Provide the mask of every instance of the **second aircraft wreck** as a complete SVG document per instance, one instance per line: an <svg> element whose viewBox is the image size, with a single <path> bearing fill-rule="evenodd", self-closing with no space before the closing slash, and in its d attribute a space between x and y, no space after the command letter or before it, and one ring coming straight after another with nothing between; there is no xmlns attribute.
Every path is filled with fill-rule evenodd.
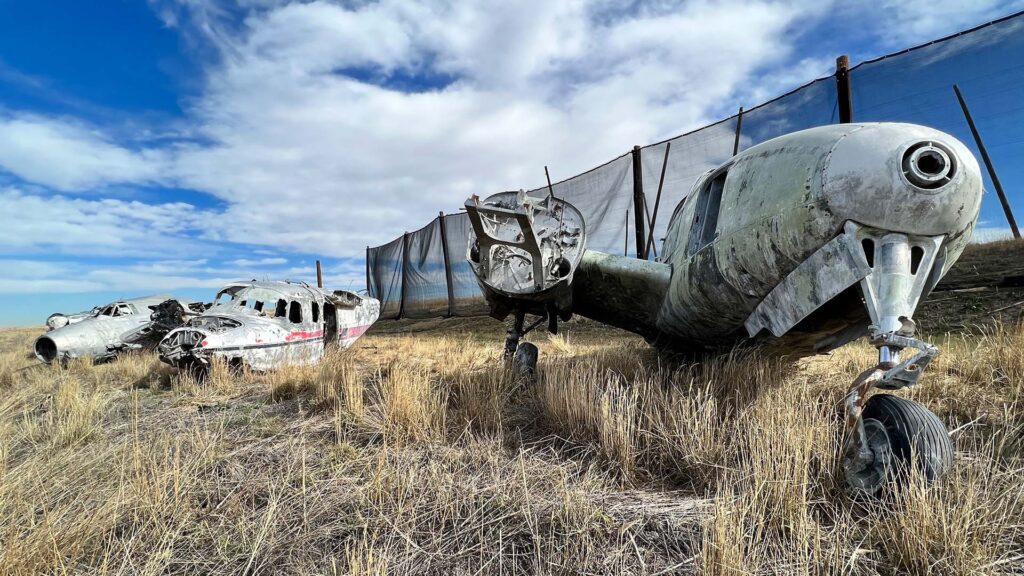
<svg viewBox="0 0 1024 576"><path fill-rule="evenodd" d="M640 334L653 344L693 352L721 349L746 340L769 340L790 353L824 353L864 336L878 349L878 363L855 379L846 396L848 442L844 462L846 481L856 490L875 494L906 465L915 465L931 480L952 467L953 447L941 421L922 405L894 395L866 396L873 388L898 389L915 384L938 349L916 338L913 317L916 307L954 263L971 237L981 205L982 181L977 161L963 144L948 134L915 124L834 124L797 132L753 146L702 176L672 214L659 262L647 261L586 250L586 226L579 211L550 192L542 197L502 192L483 201L472 197L464 204L474 228L467 255L495 318L511 315L516 319L506 341L506 355L529 367L536 364L537 348L519 339L544 319L553 332L575 313ZM527 313L541 317L532 326L524 324Z"/></svg>
<svg viewBox="0 0 1024 576"><path fill-rule="evenodd" d="M246 366L258 370L267 370L285 364L301 365L319 362L326 346L334 344L347 348L375 322L381 310L378 300L347 291L329 291L305 284L282 281L252 281L233 284L221 289L211 307L168 333L157 346L161 361L183 369L206 369L216 357L226 361L229 365Z"/></svg>
<svg viewBox="0 0 1024 576"><path fill-rule="evenodd" d="M290 364L309 364L319 361L326 346L333 345L347 348L372 325L379 315L380 301L348 291L328 291L302 283L256 280L231 284L220 291L211 305L163 295L120 300L87 312L51 315L46 322L48 331L35 341L34 353L44 363L61 362L86 356L98 361L109 360L123 351L156 347L162 361L177 367L192 370L204 370L218 357L233 366L244 366L263 371Z"/></svg>

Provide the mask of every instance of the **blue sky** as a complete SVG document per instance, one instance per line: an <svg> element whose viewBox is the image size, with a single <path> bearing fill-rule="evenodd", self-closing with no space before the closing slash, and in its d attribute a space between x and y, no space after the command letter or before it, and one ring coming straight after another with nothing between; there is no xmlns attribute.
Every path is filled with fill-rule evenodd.
<svg viewBox="0 0 1024 576"><path fill-rule="evenodd" d="M951 0L847 2L698 1L424 2L405 0L294 3L272 0L34 1L0 0L0 261L0 290L11 304L0 309L0 325L39 325L50 312L85 309L118 297L164 292L207 299L221 283L241 278L313 279L313 260L322 258L329 286L363 288L363 250L423 225L441 210L454 211L468 194L538 186L544 164L556 164L560 175L576 174L639 145L696 128L830 72L836 55L847 52L855 63L1024 9L1022 1L981 0L966 8ZM1021 143L1014 130L986 122L996 163L1019 156ZM1022 168L1008 165L1004 181L1019 212L1024 212ZM998 204L988 195L981 220L993 229L1003 226Z"/></svg>

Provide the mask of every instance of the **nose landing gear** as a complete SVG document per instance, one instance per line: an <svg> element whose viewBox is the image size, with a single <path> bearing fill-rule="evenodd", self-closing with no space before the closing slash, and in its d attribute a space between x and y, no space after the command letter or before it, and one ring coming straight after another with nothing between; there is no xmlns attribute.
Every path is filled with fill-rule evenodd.
<svg viewBox="0 0 1024 576"><path fill-rule="evenodd" d="M937 347L917 339L892 333L882 334L873 329L871 340L879 350L880 363L858 376L851 386L846 397L847 425L843 464L846 481L849 487L858 493L874 495L882 491L887 484L904 480L911 467L915 467L929 482L936 479L952 468L954 457L952 443L941 420L921 404L899 397L885 394L873 396L865 402L865 398L872 388L895 390L916 384L925 368L938 353ZM899 363L899 352L905 348L913 348L920 351L907 360Z"/></svg>
<svg viewBox="0 0 1024 576"><path fill-rule="evenodd" d="M552 333L557 333L557 316L550 310L547 315L540 317L529 326L525 325L526 312L520 308L515 311L513 327L508 330L506 338L503 357L506 362L510 361L517 378L530 380L535 377L539 353L538 346L528 342L520 342L521 338L538 326L545 320L549 321L548 330Z"/></svg>
<svg viewBox="0 0 1024 576"><path fill-rule="evenodd" d="M897 390L916 384L926 367L939 354L937 347L914 337L916 326L910 318L924 293L942 245L943 237L919 237L863 227L847 222L846 232L854 236L864 248L866 260L872 271L860 281L861 290L872 323L868 337L878 351L878 364L860 374L849 387L845 402L847 421L843 465L847 484L857 493L878 494L886 484L906 479L906 472L915 467L929 480L934 480L950 469L953 462L953 448L942 422L922 405L893 395L866 396L874 388ZM915 354L901 362L900 355L906 349L917 350Z"/></svg>

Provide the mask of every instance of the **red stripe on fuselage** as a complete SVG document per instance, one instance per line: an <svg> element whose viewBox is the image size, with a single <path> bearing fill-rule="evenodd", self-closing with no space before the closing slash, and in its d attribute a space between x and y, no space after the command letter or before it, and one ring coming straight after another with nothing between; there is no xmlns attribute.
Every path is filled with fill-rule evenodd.
<svg viewBox="0 0 1024 576"><path fill-rule="evenodd" d="M370 329L371 324L357 326L345 327L339 327L339 336L343 338L355 338L360 336ZM304 339L319 338L323 336L323 330L316 331L295 331L288 334L284 339L289 342Z"/></svg>
<svg viewBox="0 0 1024 576"><path fill-rule="evenodd" d="M285 337L285 341L289 342L294 340L305 339L317 338L323 336L323 330L319 330L317 331L295 331L290 333Z"/></svg>
<svg viewBox="0 0 1024 576"><path fill-rule="evenodd" d="M350 327L344 327L339 330L339 336L342 338L355 338L360 336L368 330L371 325L367 323L367 325L356 326Z"/></svg>

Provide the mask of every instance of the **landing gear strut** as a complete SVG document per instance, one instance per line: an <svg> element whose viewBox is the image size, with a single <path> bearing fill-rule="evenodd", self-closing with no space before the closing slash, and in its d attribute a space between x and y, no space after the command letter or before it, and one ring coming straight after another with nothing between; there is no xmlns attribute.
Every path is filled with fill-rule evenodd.
<svg viewBox="0 0 1024 576"><path fill-rule="evenodd" d="M545 321L552 317L551 313L540 317L528 326L525 326L526 312L521 309L516 309L513 325L507 332L504 350L504 361L511 362L518 377L533 378L536 373L536 368L539 355L539 351L536 345L526 342L520 343L521 338ZM557 333L557 323L553 327L549 325L549 329Z"/></svg>
<svg viewBox="0 0 1024 576"><path fill-rule="evenodd" d="M895 390L916 384L924 368L938 355L938 348L920 340L895 333L881 333L873 326L870 339L879 351L879 364L859 375L850 387L846 397L847 425L843 464L847 484L856 492L871 495L879 493L888 483L905 479L910 466L915 466L930 482L951 469L954 457L952 445L944 426L937 416L918 403L891 395L877 395L864 402L872 388ZM910 359L900 362L899 354L905 347L919 350Z"/></svg>

